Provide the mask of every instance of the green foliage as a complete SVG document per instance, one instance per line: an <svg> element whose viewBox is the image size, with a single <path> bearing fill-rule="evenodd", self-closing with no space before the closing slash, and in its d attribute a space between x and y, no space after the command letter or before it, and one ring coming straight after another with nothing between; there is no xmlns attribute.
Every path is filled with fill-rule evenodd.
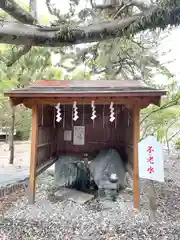
<svg viewBox="0 0 180 240"><path fill-rule="evenodd" d="M45 69L45 71L43 73L43 79L52 80L58 80L56 79L62 80L63 78L63 72L61 68L53 67Z"/></svg>
<svg viewBox="0 0 180 240"><path fill-rule="evenodd" d="M163 100L160 107L155 106L151 106L145 109L141 112L141 137L144 138L148 135L155 135L159 141L168 146L173 143L177 141L178 136L180 136L180 113L179 109L180 103L180 87L178 86L176 81L172 80L171 82L172 83L167 86L167 95L165 99L163 99Z"/></svg>
<svg viewBox="0 0 180 240"><path fill-rule="evenodd" d="M10 67L6 65L18 51L20 47L12 47L8 45L2 44L0 47L0 55L2 60L0 64L0 127L10 127L11 123L11 111L9 101L8 99L4 97L4 91L15 88L19 88L24 87L28 85L32 82L42 79L63 79L63 71L59 68L52 67L51 62L51 49L36 47L32 48L29 53L23 56ZM17 106L16 109L15 123L15 127L17 134L20 139L28 139L30 131L31 123L31 111L23 106Z"/></svg>
<svg viewBox="0 0 180 240"><path fill-rule="evenodd" d="M179 138L175 144L175 147L178 151L180 148L180 140Z"/></svg>
<svg viewBox="0 0 180 240"><path fill-rule="evenodd" d="M90 80L90 76L91 77L89 72L87 72L84 70L80 70L75 72L74 73L71 78L71 79L80 80Z"/></svg>
<svg viewBox="0 0 180 240"><path fill-rule="evenodd" d="M140 76L147 82L151 82L155 71L156 72L166 75L167 73L158 60L158 55L151 49L156 46L159 38L159 33L157 32L147 35L149 36L140 35L135 38L131 37L127 38L125 37L117 38L113 40L108 40L95 44L83 47L84 49L76 47L72 50L62 52L62 48L58 51L61 56L61 66L73 75L76 75L77 70L80 77L79 79L82 79L82 75L78 71L80 65L84 64L84 69L92 76L98 74L101 79L127 79L131 78L136 75ZM64 63L69 60L68 64Z"/></svg>
<svg viewBox="0 0 180 240"><path fill-rule="evenodd" d="M8 63L15 59L17 54L22 46L13 47L5 44L0 44L0 55L1 59L0 66L0 126L10 126L11 122L9 117L11 113L8 99L4 98L3 94L4 90L15 88L20 88L26 86L30 83L42 79L78 79L80 80L93 78L94 74L98 74L105 79L126 79L131 78L139 72L145 80L152 84L150 81L152 78L152 68L154 68L171 79L173 75L156 60L156 55L151 51L159 39L159 32L154 32L146 37L144 33L137 36L122 37L119 39L109 40L86 47L88 49L76 48L76 52L73 47L66 52L67 48L60 48L55 50L57 52L61 55L61 68L51 66L51 54L54 50L50 48L33 47L27 54L23 56L10 67L7 67ZM163 99L161 107L151 106L141 112L142 123L141 121L142 134L142 138L150 134L154 134L162 143L168 143L179 134L173 129L179 129L180 111L177 110L180 103L180 90L177 85L176 81L172 81L167 88L168 93L166 99ZM16 118L15 127L18 133L21 138L27 138L30 131L31 117L30 111L19 105L16 109ZM104 19L112 19L115 13L104 11L97 11L97 17ZM138 26L132 25L135 29L143 28L143 23L150 24L148 21L152 21L146 17L145 22L142 18L142 23L138 23ZM25 0L20 0L23 7L30 10ZM85 66L85 71L78 68L83 62ZM131 9L124 13L128 16L132 15ZM68 71L67 76L63 73L62 67ZM44 22L49 22L48 18L44 17ZM71 16L65 19L70 22ZM70 59L69 63L67 63L66 59ZM1 12L2 16L5 13Z"/></svg>
<svg viewBox="0 0 180 240"><path fill-rule="evenodd" d="M95 61L96 66L106 69L105 72L105 78L112 79L118 78L122 79L126 79L130 78L138 73L143 75L146 80L152 77L152 67L159 67L159 61L155 60L155 56L151 53L150 48L152 48L153 44L154 43L150 44L150 47L147 47L147 38L144 42L137 40L136 41L132 38L127 39L122 37L123 38L100 42L99 47L98 55Z"/></svg>
<svg viewBox="0 0 180 240"><path fill-rule="evenodd" d="M27 1L25 0L18 0L18 4L25 9L25 10L29 12L29 5Z"/></svg>

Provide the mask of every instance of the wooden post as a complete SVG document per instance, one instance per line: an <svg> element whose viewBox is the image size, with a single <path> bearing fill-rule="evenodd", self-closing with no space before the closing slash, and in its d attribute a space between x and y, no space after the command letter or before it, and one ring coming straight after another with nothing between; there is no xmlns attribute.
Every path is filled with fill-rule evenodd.
<svg viewBox="0 0 180 240"><path fill-rule="evenodd" d="M140 199L139 182L139 172L138 155L138 144L140 137L140 120L139 122L140 114L140 109L138 106L134 106L133 111L133 148L134 146L133 155L133 182L134 200L134 208L140 210Z"/></svg>
<svg viewBox="0 0 180 240"><path fill-rule="evenodd" d="M37 159L37 154L38 136L38 107L37 105L33 105L32 110L32 128L31 145L31 151L30 166L30 170L29 185L29 189L28 200L29 204L33 204L35 201L35 183L36 179Z"/></svg>

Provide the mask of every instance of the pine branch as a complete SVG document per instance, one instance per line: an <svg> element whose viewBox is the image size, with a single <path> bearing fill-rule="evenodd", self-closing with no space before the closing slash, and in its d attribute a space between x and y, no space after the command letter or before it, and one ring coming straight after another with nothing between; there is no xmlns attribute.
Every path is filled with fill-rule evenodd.
<svg viewBox="0 0 180 240"><path fill-rule="evenodd" d="M46 0L46 5L50 14L56 16L59 20L60 14L60 10L56 9L51 3L51 0Z"/></svg>
<svg viewBox="0 0 180 240"><path fill-rule="evenodd" d="M32 44L28 44L26 45L22 47L21 47L19 51L15 53L12 53L12 59L8 61L6 65L7 67L11 67L14 63L18 61L21 57L25 55L30 51L32 46L30 45ZM37 19L37 4L36 0L30 0L29 5L30 12L35 19Z"/></svg>
<svg viewBox="0 0 180 240"><path fill-rule="evenodd" d="M27 41L30 40L34 46L69 46L75 44L102 41L113 38L134 35L142 31L148 30L153 30L157 28L165 29L168 25L175 26L180 24L180 4L179 0L174 2L171 4L172 1L168 0L168 4L164 6L155 6L151 7L147 10L142 13L120 20L104 21L98 23L94 23L90 25L83 26L62 24L61 26L51 27L42 27L25 25L21 24L11 23L2 23L2 26L0 26L0 42L4 43L26 45ZM24 23L33 24L35 20L31 15L21 8L12 0L2 0L0 3L0 7L20 21ZM11 5L2 5L10 1Z"/></svg>
<svg viewBox="0 0 180 240"><path fill-rule="evenodd" d="M12 55L12 59L7 62L6 66L9 67L10 67L21 58L21 57L29 52L31 48L31 45L26 45L22 47L18 52L14 54L13 52Z"/></svg>
<svg viewBox="0 0 180 240"><path fill-rule="evenodd" d="M119 7L121 6L118 4L108 3L110 4L95 4L93 0L90 0L91 7L95 9L101 10L114 8Z"/></svg>
<svg viewBox="0 0 180 240"><path fill-rule="evenodd" d="M159 112L160 111L176 105L178 104L178 101L180 98L179 96L178 98L167 103L158 108L157 108L151 112L142 119L140 123L141 124L149 117L153 114Z"/></svg>
<svg viewBox="0 0 180 240"><path fill-rule="evenodd" d="M179 130L171 136L168 140L168 142L172 140L174 137L180 133L180 130Z"/></svg>
<svg viewBox="0 0 180 240"><path fill-rule="evenodd" d="M138 8L139 10L144 11L148 9L149 7L146 3L145 4L143 0L142 1L134 0L130 0L126 1L128 0L123 1L127 4L129 4L129 6L134 6Z"/></svg>

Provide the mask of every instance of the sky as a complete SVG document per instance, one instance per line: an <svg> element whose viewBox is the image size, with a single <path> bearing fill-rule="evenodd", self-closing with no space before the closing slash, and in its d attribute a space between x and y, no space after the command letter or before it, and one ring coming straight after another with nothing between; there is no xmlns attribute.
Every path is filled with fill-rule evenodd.
<svg viewBox="0 0 180 240"><path fill-rule="evenodd" d="M170 31L169 30L168 36L160 42L160 44L157 50L159 53L159 60L163 63L165 63L165 66L174 74L176 79L180 82L180 49L179 47L180 27L177 27ZM56 6L58 6L62 13L66 13L69 9L69 5L68 0L51 0L52 3L56 4ZM45 2L45 0L37 0L37 6L38 12L40 17L44 15L48 15L48 11ZM80 0L79 9L77 10L80 10L80 8L88 7L89 5L87 0ZM157 83L165 83L167 79L163 76L158 75L154 78L159 82ZM100 1L102 0L98 0L98 2Z"/></svg>
<svg viewBox="0 0 180 240"><path fill-rule="evenodd" d="M170 31L170 32L167 38L164 39L160 45L158 50L162 53L164 52L165 53L164 56L160 57L160 59L163 63L166 62L167 62L166 66L168 67L170 71L178 77L178 78L180 82L180 50L179 46L180 36L180 27L177 27Z"/></svg>

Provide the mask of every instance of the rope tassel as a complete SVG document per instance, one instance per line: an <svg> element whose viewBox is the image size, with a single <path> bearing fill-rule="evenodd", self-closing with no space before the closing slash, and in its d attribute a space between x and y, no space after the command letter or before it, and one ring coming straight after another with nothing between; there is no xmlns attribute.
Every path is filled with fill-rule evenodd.
<svg viewBox="0 0 180 240"><path fill-rule="evenodd" d="M78 113L77 103L78 102L74 101L73 108L74 109L73 120L75 121L79 118Z"/></svg>
<svg viewBox="0 0 180 240"><path fill-rule="evenodd" d="M56 110L56 121L59 122L62 120L61 113L60 103L59 103L55 106Z"/></svg>
<svg viewBox="0 0 180 240"><path fill-rule="evenodd" d="M94 122L94 119L97 117L96 114L95 106L94 99L91 103L92 110L92 114L91 118Z"/></svg>
<svg viewBox="0 0 180 240"><path fill-rule="evenodd" d="M115 115L114 108L114 104L115 103L111 102L110 107L110 122L113 122L115 120L115 116L113 115Z"/></svg>

